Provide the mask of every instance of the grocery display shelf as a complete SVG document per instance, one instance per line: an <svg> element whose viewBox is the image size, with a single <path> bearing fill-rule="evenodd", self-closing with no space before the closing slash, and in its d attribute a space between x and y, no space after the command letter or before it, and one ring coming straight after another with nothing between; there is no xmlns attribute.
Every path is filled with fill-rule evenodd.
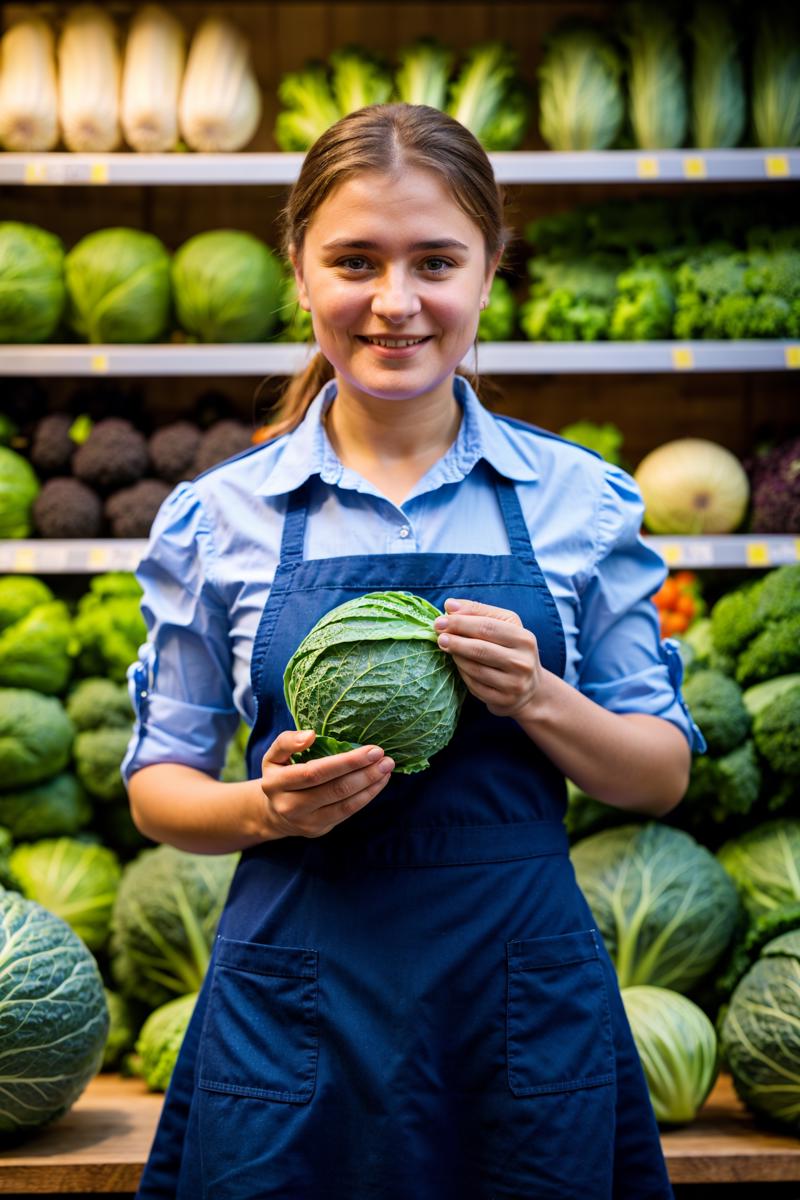
<svg viewBox="0 0 800 1200"><path fill-rule="evenodd" d="M523 151L494 152L490 155L498 181L505 184L630 183L774 182L800 179L800 150L781 148L651 151L587 151L579 152ZM120 152L103 154L10 152L0 155L0 184L65 186L164 185L289 185L297 178L303 153L185 153L147 154Z"/></svg>
<svg viewBox="0 0 800 1200"><path fill-rule="evenodd" d="M800 340L709 341L602 342L580 343L487 342L478 344L477 367L481 373L492 375L751 372L800 370ZM0 345L0 376L66 377L89 376L243 376L290 375L304 368L315 348L307 344L274 342L253 344L59 345ZM471 350L462 365L474 370L477 362Z"/></svg>
<svg viewBox="0 0 800 1200"><path fill-rule="evenodd" d="M142 1081L101 1074L95 1078L68 1114L58 1122L34 1135L18 1148L0 1152L0 1194L131 1194L135 1192L150 1146L162 1104L162 1096L148 1093ZM722 1075L696 1120L688 1127L662 1134L662 1143L672 1183L678 1184L800 1182L800 1140L761 1129L735 1096L729 1077Z"/></svg>
<svg viewBox="0 0 800 1200"><path fill-rule="evenodd" d="M86 574L116 570L134 571L138 565L147 545L146 539L12 539L0 540L0 573L41 574ZM789 535L729 535L685 537L647 536L644 541L656 548L670 568L714 569L735 568L768 568L800 562L800 537Z"/></svg>

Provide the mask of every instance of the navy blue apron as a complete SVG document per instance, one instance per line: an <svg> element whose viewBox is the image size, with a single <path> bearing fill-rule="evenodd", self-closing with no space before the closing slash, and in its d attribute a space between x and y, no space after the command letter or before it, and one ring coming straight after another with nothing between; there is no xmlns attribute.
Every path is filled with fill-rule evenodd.
<svg viewBox="0 0 800 1200"><path fill-rule="evenodd" d="M234 879L203 989L182 1049L138 1196L142 1200L510 1200L669 1200L672 1194L645 1085L611 964L573 875L563 823L565 780L512 719L492 716L483 704L468 696L454 737L421 774L394 776L378 798L320 839L285 838L244 851ZM461 596L513 610L536 635L544 667L563 676L566 646L557 608L537 563L512 482L497 476L495 484L510 543L510 555L393 554L305 560L308 485L290 495L278 569L253 647L252 678L258 713L247 753L251 777L259 777L261 757L279 732L294 727L283 697L282 671L298 644L325 612L358 594L406 589L442 608L447 596Z"/></svg>

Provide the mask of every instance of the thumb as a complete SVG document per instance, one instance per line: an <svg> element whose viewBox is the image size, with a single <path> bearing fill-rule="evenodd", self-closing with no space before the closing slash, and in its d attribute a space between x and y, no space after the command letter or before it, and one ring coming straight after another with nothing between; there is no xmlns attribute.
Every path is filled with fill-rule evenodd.
<svg viewBox="0 0 800 1200"><path fill-rule="evenodd" d="M291 763L292 756L308 748L316 738L315 730L298 731L284 731L277 736L264 755L262 761L262 769L267 762L276 765L287 765Z"/></svg>

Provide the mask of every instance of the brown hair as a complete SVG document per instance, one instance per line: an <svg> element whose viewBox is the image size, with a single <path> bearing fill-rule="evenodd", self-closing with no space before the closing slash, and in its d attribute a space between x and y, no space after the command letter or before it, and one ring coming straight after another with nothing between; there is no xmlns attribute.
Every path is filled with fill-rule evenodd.
<svg viewBox="0 0 800 1200"><path fill-rule="evenodd" d="M349 114L327 129L308 151L282 214L284 253L301 253L306 232L314 214L329 194L350 176L369 169L393 174L403 167L421 167L440 176L458 205L476 224L484 237L487 263L508 241L503 222L503 195L496 182L488 156L474 135L457 121L433 107L400 103L369 106ZM263 433L273 437L297 427L317 393L334 375L333 366L318 351L303 372L289 379L280 396L274 418ZM478 378L461 371L477 389Z"/></svg>

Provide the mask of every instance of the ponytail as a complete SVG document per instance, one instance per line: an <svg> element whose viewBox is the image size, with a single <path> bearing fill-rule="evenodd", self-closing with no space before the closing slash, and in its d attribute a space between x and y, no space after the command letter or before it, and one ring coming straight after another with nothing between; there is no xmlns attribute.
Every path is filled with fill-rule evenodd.
<svg viewBox="0 0 800 1200"><path fill-rule="evenodd" d="M289 378L276 404L274 414L269 415L259 432L259 440L269 440L290 432L302 422L311 404L324 385L334 378L334 368L321 352L317 351L303 371ZM262 384L255 395L258 400Z"/></svg>

